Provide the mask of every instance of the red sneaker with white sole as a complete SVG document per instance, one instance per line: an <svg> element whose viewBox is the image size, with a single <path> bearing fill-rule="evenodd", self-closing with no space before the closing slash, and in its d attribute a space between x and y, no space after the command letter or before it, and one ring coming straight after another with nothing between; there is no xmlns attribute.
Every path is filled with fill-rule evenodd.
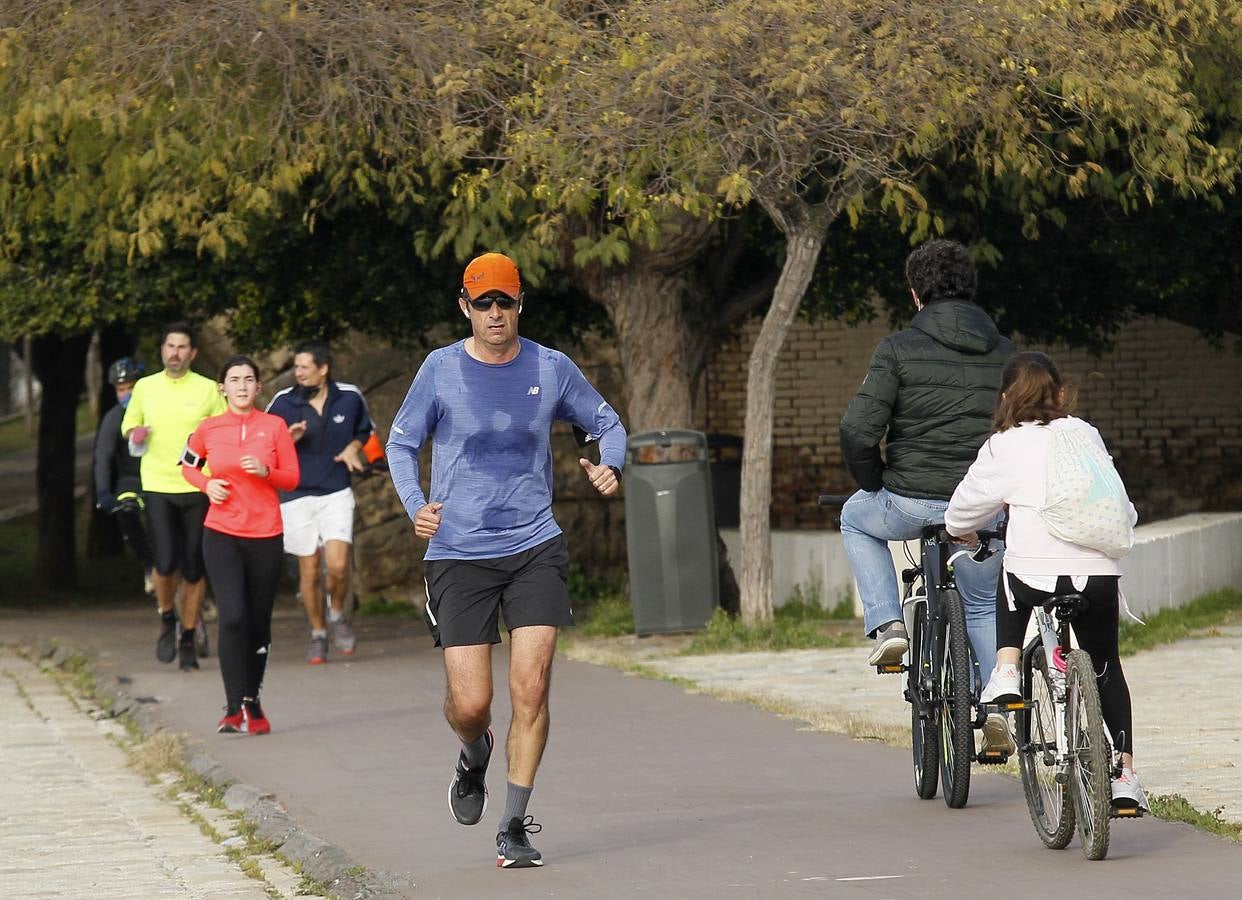
<svg viewBox="0 0 1242 900"><path fill-rule="evenodd" d="M268 734L272 731L270 723L257 700L247 700L243 702L244 731L249 734L256 735Z"/></svg>

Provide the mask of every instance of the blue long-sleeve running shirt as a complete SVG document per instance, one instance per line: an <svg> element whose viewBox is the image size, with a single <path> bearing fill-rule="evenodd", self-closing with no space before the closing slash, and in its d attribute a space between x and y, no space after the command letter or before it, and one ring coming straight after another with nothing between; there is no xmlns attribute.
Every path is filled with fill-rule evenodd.
<svg viewBox="0 0 1242 900"><path fill-rule="evenodd" d="M462 341L431 352L421 366L395 418L387 445L391 477L410 519L429 501L442 502L441 525L429 544L425 559L493 559L523 552L561 533L551 511L553 478L550 436L553 420L571 421L599 443L601 464L623 467L627 435L616 413L566 355L521 337L518 356L505 364L486 364L468 355ZM426 498L420 484L417 454L432 435L431 496Z"/></svg>

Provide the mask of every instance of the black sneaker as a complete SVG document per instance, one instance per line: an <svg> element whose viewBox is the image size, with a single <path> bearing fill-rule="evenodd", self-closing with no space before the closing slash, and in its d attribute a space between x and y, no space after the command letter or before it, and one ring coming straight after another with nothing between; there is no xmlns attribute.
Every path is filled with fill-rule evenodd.
<svg viewBox="0 0 1242 900"><path fill-rule="evenodd" d="M485 776L490 756L494 747L494 738L490 728L486 732L488 748L488 760L474 770L468 767L464 750L459 754L459 758L449 792L449 800L450 808L456 820L462 825L475 825L480 821L486 810L488 795L485 783Z"/></svg>
<svg viewBox="0 0 1242 900"><path fill-rule="evenodd" d="M499 832L496 839L497 853L496 866L504 868L517 868L543 866L541 853L531 846L527 835L540 832L542 826L533 822L533 817L528 815L523 820L516 817L511 819L506 830Z"/></svg>
<svg viewBox="0 0 1242 900"><path fill-rule="evenodd" d="M179 648L179 666L181 671L194 671L200 668L197 657L195 645L193 636L191 635L189 640L181 640Z"/></svg>
<svg viewBox="0 0 1242 900"><path fill-rule="evenodd" d="M171 663L177 654L177 620L175 615L161 615L161 623L159 636L157 640L156 651L157 660L163 663Z"/></svg>

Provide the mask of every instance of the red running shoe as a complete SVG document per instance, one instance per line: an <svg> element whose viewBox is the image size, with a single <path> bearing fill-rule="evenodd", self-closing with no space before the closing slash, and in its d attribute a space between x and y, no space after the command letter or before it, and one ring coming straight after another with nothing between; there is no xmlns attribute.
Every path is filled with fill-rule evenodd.
<svg viewBox="0 0 1242 900"><path fill-rule="evenodd" d="M231 710L226 707L226 714L219 722L217 728L217 733L238 733L243 731L244 721L244 714L242 709Z"/></svg>
<svg viewBox="0 0 1242 900"><path fill-rule="evenodd" d="M244 700L242 710L244 721L243 731L252 735L268 734L272 731L270 723L257 700Z"/></svg>

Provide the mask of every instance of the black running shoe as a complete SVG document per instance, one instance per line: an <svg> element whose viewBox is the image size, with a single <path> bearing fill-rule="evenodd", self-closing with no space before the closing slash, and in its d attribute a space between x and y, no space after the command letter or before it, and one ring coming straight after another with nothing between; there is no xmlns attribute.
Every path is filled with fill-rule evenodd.
<svg viewBox="0 0 1242 900"><path fill-rule="evenodd" d="M199 670L199 666L193 635L188 635L189 640L181 639L179 647L179 665L181 672Z"/></svg>
<svg viewBox="0 0 1242 900"><path fill-rule="evenodd" d="M542 825L534 823L532 815L524 819L512 818L505 830L498 833L496 838L497 850L496 866L504 868L517 868L543 866L541 853L531 846L527 835L541 832Z"/></svg>
<svg viewBox="0 0 1242 900"><path fill-rule="evenodd" d="M156 648L156 655L159 662L166 663L171 663L177 655L177 620L175 615L161 615L161 626Z"/></svg>
<svg viewBox="0 0 1242 900"><path fill-rule="evenodd" d="M480 821L486 810L488 795L485 783L485 775L494 745L494 737L489 727L486 733L488 748L488 759L480 766L474 769L468 767L464 750L459 754L459 758L449 792L449 800L450 808L456 820L462 825L475 825Z"/></svg>

